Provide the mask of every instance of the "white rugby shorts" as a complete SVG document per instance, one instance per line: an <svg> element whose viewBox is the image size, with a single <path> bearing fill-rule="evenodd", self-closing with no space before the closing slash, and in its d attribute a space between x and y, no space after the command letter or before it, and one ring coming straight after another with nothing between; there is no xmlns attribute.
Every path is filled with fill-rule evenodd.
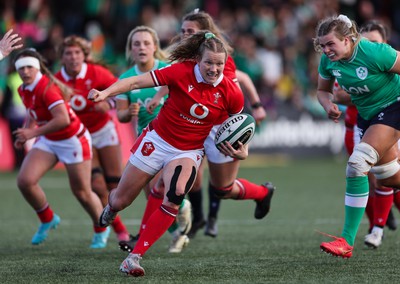
<svg viewBox="0 0 400 284"><path fill-rule="evenodd" d="M132 153L128 161L133 165L151 175L154 175L162 169L168 163L173 160L184 158L189 158L193 160L197 170L200 165L204 155L203 149L187 150L180 150L172 146L160 137L155 130L149 130L147 127L138 138L135 144L132 148L133 154Z"/></svg>
<svg viewBox="0 0 400 284"><path fill-rule="evenodd" d="M109 120L105 126L99 130L95 132L91 133L92 140L92 144L93 148L99 149L103 148L107 146L115 146L120 144L119 138L115 124L112 120Z"/></svg>
<svg viewBox="0 0 400 284"><path fill-rule="evenodd" d="M206 139L204 143L205 151L205 153L209 162L211 162L215 164L222 164L234 161L234 158L230 157L231 156L226 156L219 151L214 142L215 136L220 125L214 125Z"/></svg>
<svg viewBox="0 0 400 284"><path fill-rule="evenodd" d="M92 159L91 140L90 134L86 128L82 126L80 130L79 130L77 134L67 139L54 141L55 140L50 140L43 136L40 136L34 144L32 148L40 149L40 150L54 154L58 159L61 162L65 164L71 164L83 162L83 161Z"/></svg>

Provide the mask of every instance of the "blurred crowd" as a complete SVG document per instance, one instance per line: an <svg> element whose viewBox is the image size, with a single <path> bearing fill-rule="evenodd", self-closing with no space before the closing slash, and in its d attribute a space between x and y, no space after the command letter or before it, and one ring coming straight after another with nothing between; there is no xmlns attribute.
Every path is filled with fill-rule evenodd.
<svg viewBox="0 0 400 284"><path fill-rule="evenodd" d="M154 28L158 33L163 47L168 46L171 38L179 32L181 16L197 7L212 15L235 49L234 58L238 68L248 74L256 85L263 104L271 120L283 113L288 116L298 113L307 112L318 118L326 116L315 98L315 89L319 56L313 49L312 40L317 22L322 18L330 15L342 13L346 14L360 25L369 19L379 19L389 26L391 31L390 44L396 48L400 47L399 31L400 27L400 1L392 0L292 0L285 1L273 0L250 0L246 1L232 0L193 0L56 0L1 0L0 36L12 28L23 37L25 46L35 48L43 54L48 61L50 69L55 70L60 66L56 49L64 37L73 34L83 36L92 42L92 58L107 65L117 77L128 68L124 53L127 34L137 25L147 25ZM8 88L12 90L17 83L13 75L12 56L0 62L0 102L3 117L11 114L5 115L4 94Z"/></svg>

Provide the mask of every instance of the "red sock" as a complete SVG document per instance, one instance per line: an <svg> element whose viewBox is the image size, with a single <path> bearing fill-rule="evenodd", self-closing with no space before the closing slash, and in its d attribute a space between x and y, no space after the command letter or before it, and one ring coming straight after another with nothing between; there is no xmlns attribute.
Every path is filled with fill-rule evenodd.
<svg viewBox="0 0 400 284"><path fill-rule="evenodd" d="M375 189L375 195L374 216L374 225L377 226L384 227L386 223L388 216L390 210L393 203L393 189L391 188L386 187L382 187L378 189Z"/></svg>
<svg viewBox="0 0 400 284"><path fill-rule="evenodd" d="M46 204L43 208L36 211L37 214L39 218L42 223L47 223L51 221L53 219L54 213L50 207L48 203L46 203Z"/></svg>
<svg viewBox="0 0 400 284"><path fill-rule="evenodd" d="M260 201L268 194L268 190L266 187L252 183L245 179L239 178L235 180L240 189L241 190L237 199L244 199L242 200L251 199L259 201Z"/></svg>
<svg viewBox="0 0 400 284"><path fill-rule="evenodd" d="M400 190L396 189L395 191L394 189L394 203L397 209L400 211Z"/></svg>
<svg viewBox="0 0 400 284"><path fill-rule="evenodd" d="M375 200L374 202L375 196L373 196L369 195L367 205L365 211L369 221L369 229L371 230L373 228L374 222L374 210Z"/></svg>
<svg viewBox="0 0 400 284"><path fill-rule="evenodd" d="M178 210L164 205L161 205L158 210L155 211L150 217L147 223L146 227L140 234L139 240L137 242L132 253L139 254L143 256L150 247L163 235L175 220Z"/></svg>
<svg viewBox="0 0 400 284"><path fill-rule="evenodd" d="M97 233L101 233L107 230L107 227L102 227L94 225L94 232Z"/></svg>
<svg viewBox="0 0 400 284"><path fill-rule="evenodd" d="M117 216L111 225L113 228L113 229L117 234L127 232L127 229L125 225L122 221L120 216L118 214Z"/></svg>
<svg viewBox="0 0 400 284"><path fill-rule="evenodd" d="M139 231L139 236L145 227L146 229L146 224L151 215L160 207L163 201L163 195L160 194L154 191L154 188L150 193L148 197L148 199L144 213L141 223Z"/></svg>

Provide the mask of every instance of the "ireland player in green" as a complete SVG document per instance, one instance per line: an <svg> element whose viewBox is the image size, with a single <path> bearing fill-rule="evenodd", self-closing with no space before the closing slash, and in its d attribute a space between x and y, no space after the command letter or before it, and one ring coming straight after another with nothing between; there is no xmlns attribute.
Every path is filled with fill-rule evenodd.
<svg viewBox="0 0 400 284"><path fill-rule="evenodd" d="M167 58L161 49L157 34L152 28L145 26L138 26L130 32L127 39L126 50L126 57L133 66L119 77L121 79L139 75L170 65L166 62ZM139 89L117 95L117 116L120 122L127 123L131 122L133 117L137 117L137 133L139 137L142 131L157 115L164 102L163 98L159 105L153 109L150 114L146 109L147 105L155 95L160 87L152 87L154 88ZM163 184L156 184L162 172L159 172L146 187L145 191L148 201L139 232L137 236L131 236L129 241L122 241L119 243L121 250L131 251L141 232L145 227L147 220L156 209L161 206L163 194ZM169 248L169 252L174 253L179 253L189 240L186 235L191 227L191 205L189 201L185 199L181 205L177 216L177 220L168 230L172 235L173 239Z"/></svg>
<svg viewBox="0 0 400 284"><path fill-rule="evenodd" d="M139 26L129 33L126 49L126 57L133 65L132 67L121 75L119 79L123 79L128 77L140 75L147 72L167 66L169 64L165 62L167 60L165 55L157 45L153 37L153 32L150 28L143 26ZM156 117L164 102L163 98L155 110L151 114L147 112L146 107L148 103L154 96L160 87L152 87L154 88L139 89L124 93L117 96L117 114L120 122L130 122L133 116L138 116L138 124L137 131L138 137L144 128Z"/></svg>
<svg viewBox="0 0 400 284"><path fill-rule="evenodd" d="M356 24L346 16L342 15L336 17L330 17L320 22L316 30L316 37L313 42L316 50L323 53L320 61L317 94L320 103L324 108L330 118L337 123L341 114L337 105L332 102L332 87L336 78L341 88L351 95L352 101L359 111L359 117L357 123L361 133L361 141L355 148L348 161L346 172L345 221L341 237L333 237L334 241L321 243L320 248L327 253L345 258L351 258L355 239L368 199L368 179L367 174L370 172L374 174L379 185L399 188L400 182L397 142L400 137L400 119L398 115L400 108L399 98L400 94L400 68L399 53L388 45L381 43L374 43L362 38L357 31Z"/></svg>

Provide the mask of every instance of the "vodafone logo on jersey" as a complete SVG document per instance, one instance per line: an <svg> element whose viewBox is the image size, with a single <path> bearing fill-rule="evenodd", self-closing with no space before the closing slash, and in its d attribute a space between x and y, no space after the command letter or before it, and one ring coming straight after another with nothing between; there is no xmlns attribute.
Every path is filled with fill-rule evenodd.
<svg viewBox="0 0 400 284"><path fill-rule="evenodd" d="M81 111L81 110L85 109L85 108L87 104L85 97L84 97L80 95L75 95L71 98L70 103L71 107L75 110L77 111Z"/></svg>
<svg viewBox="0 0 400 284"><path fill-rule="evenodd" d="M193 105L192 106L190 109L190 114L194 117L199 118L197 119L202 119L206 117L209 113L209 109L205 106L199 103L197 103Z"/></svg>
<svg viewBox="0 0 400 284"><path fill-rule="evenodd" d="M155 149L155 148L152 142L145 142L142 147L141 152L143 156L147 156L151 155L151 154Z"/></svg>

